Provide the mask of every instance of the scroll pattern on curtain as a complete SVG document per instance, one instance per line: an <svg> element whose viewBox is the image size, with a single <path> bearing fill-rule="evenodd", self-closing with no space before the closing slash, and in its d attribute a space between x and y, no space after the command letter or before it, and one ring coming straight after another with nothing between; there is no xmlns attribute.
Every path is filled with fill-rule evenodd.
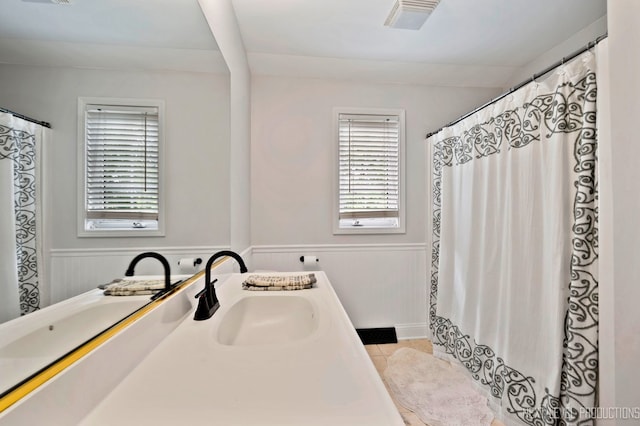
<svg viewBox="0 0 640 426"><path fill-rule="evenodd" d="M0 160L13 161L14 202L16 229L16 253L18 269L18 282L20 298L20 310L22 315L39 309L40 297L38 278L36 238L36 140L35 135L23 130L16 129L0 124Z"/></svg>
<svg viewBox="0 0 640 426"><path fill-rule="evenodd" d="M596 99L596 73L587 69L576 83L565 82L553 92L539 95L515 108L504 111L456 135L435 142L433 150L432 208L432 248L429 313L431 331L434 345L459 360L478 384L486 389L510 415L516 416L522 423L532 425L594 425L598 366L598 283L596 275L598 253ZM546 394L536 394L533 385L540 380L510 366L490 347L478 342L450 320L438 315L438 298L441 220L442 180L443 168L451 168L497 154L502 150L521 149L555 133L569 134L574 142L573 152L575 197L573 201L571 239L572 244L569 291L564 322L564 334L560 391L559 395Z"/></svg>

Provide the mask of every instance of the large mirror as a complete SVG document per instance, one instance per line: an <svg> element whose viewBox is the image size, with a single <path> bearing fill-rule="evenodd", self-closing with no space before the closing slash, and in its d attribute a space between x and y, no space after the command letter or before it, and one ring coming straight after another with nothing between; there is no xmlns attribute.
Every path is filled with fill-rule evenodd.
<svg viewBox="0 0 640 426"><path fill-rule="evenodd" d="M131 259L141 251L156 251L168 258L173 274L189 274L190 268L183 270L177 265L180 258L206 257L228 244L229 214L229 73L197 0L101 0L9 0L3 3L0 18L0 107L52 124L51 129L44 132L41 155L40 223L38 241L42 255L38 264L38 278L29 289L18 289L23 293L22 308L7 304L16 302L7 298L0 300L1 321L5 327L17 315L42 312L43 308L74 304L80 296L100 285L122 277ZM84 196L80 188L85 178L81 165L82 160L80 99L128 99L163 102L164 110L162 127L164 142L159 162L161 175L159 193L164 231L152 236L124 236L84 235L78 230ZM136 275L159 275L163 273L162 265L153 259L144 259L136 268ZM130 299L118 308L118 317L124 317L141 304ZM0 255L5 266L15 257L15 245L4 248ZM42 357L44 342L52 339L52 334L40 337L34 356ZM18 349L21 357L28 357L29 344ZM0 394L11 386L5 383L0 386Z"/></svg>

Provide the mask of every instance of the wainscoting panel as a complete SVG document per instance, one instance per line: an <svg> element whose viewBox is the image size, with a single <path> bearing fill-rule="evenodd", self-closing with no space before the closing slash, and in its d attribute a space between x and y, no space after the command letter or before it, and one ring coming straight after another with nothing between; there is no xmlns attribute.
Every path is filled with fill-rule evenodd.
<svg viewBox="0 0 640 426"><path fill-rule="evenodd" d="M396 327L398 338L403 339L427 336L427 319L426 248L425 244L393 244L385 245L366 245L330 245L310 246L302 245L280 246L253 246L251 270L300 271L322 270L326 272L355 328ZM299 257L304 255L317 256L319 260L314 267L305 267Z"/></svg>
<svg viewBox="0 0 640 426"><path fill-rule="evenodd" d="M149 251L155 251L166 257L170 264L172 274L181 274L178 262L180 258L202 258L203 263L198 266L198 270L202 270L205 263L211 255L220 250L228 250L228 247L156 247L150 248L115 249L57 249L51 250L50 276L50 303L52 304L95 288L99 285L123 277L131 260L139 253ZM154 259L144 259L135 268L136 275L164 275L161 263ZM250 253L250 249L243 253L243 257L249 261L245 256ZM234 270L239 271L238 267L234 263ZM223 265L227 266L227 261Z"/></svg>
<svg viewBox="0 0 640 426"><path fill-rule="evenodd" d="M298 271L325 270L355 328L396 327L398 338L402 339L427 336L427 323L426 246L422 244L402 244L376 245L319 245L255 246L240 253L250 271ZM178 259L185 257L202 257L203 263L214 253L229 247L157 247L153 248L115 249L51 249L50 280L51 303L55 303L95 288L100 284L122 277L132 258L144 251L157 251L168 259L173 273L180 273ZM162 275L163 271L160 263L154 259L144 259L136 268L136 275ZM317 256L320 261L312 268L307 268L298 259L303 255ZM239 272L237 264L230 260L219 267L219 273ZM205 267L201 263L199 271Z"/></svg>

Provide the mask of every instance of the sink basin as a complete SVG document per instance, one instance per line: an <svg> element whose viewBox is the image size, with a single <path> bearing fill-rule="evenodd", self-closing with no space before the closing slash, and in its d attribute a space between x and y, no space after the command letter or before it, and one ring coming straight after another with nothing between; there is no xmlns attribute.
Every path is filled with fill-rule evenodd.
<svg viewBox="0 0 640 426"><path fill-rule="evenodd" d="M217 336L219 343L226 345L241 346L278 344L297 341L309 336L318 328L318 316L313 304L304 297L296 296L264 296L248 296L237 302L224 314L219 327Z"/></svg>

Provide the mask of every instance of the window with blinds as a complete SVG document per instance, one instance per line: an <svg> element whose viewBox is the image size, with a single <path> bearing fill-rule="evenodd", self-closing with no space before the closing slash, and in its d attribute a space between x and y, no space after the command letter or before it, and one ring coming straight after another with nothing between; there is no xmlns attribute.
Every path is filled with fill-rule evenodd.
<svg viewBox="0 0 640 426"><path fill-rule="evenodd" d="M337 124L339 155L338 180L338 229L364 228L369 229L399 229L401 216L401 157L404 117L402 113L389 114L377 113L337 112Z"/></svg>
<svg viewBox="0 0 640 426"><path fill-rule="evenodd" d="M154 231L159 229L160 169L160 107L152 105L118 105L103 103L84 103L84 167L85 173L84 192L84 230L147 230Z"/></svg>

